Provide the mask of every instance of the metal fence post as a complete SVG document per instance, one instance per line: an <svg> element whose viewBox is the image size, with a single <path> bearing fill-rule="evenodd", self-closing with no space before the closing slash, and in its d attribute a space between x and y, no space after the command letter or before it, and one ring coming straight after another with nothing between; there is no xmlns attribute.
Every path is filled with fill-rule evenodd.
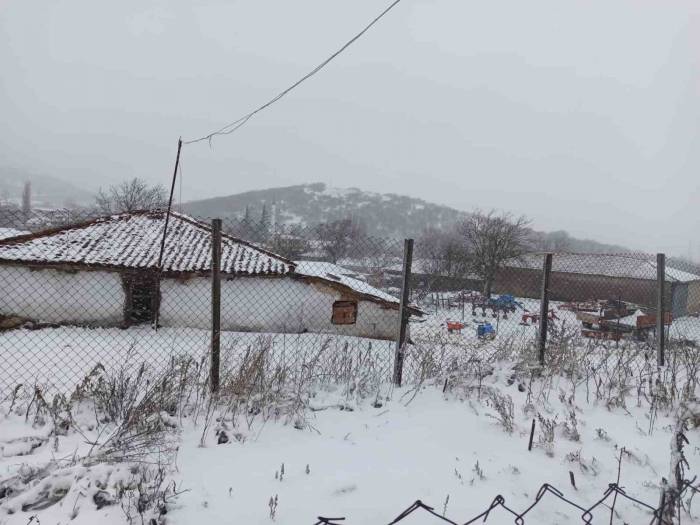
<svg viewBox="0 0 700 525"><path fill-rule="evenodd" d="M657 312L656 325L657 347L657 362L658 366L664 366L665 362L665 278L666 274L665 269L665 254L657 253Z"/></svg>
<svg viewBox="0 0 700 525"><path fill-rule="evenodd" d="M407 327L409 319L408 309L412 261L413 249L413 239L404 239L404 249L401 293L399 311L399 324L396 345L394 367L394 382L397 386L401 386L403 369L404 355L404 349Z"/></svg>
<svg viewBox="0 0 700 525"><path fill-rule="evenodd" d="M545 363L545 351L547 339L548 320L549 308L549 296L550 278L552 266L552 253L547 253L544 258L542 279L541 298L539 323L538 344L538 361L542 367Z"/></svg>
<svg viewBox="0 0 700 525"><path fill-rule="evenodd" d="M221 283L220 279L221 251L221 239L222 219L212 219L212 286L211 297L212 319L210 386L213 393L218 392L220 379L219 375L220 363L220 317Z"/></svg>

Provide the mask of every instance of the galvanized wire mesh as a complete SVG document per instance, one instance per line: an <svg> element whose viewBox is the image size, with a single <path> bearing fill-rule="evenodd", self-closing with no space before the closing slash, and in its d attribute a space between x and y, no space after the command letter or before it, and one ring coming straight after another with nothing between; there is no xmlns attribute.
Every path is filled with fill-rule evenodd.
<svg viewBox="0 0 700 525"><path fill-rule="evenodd" d="M461 254L444 250L438 253L419 243L416 247L412 279L412 298L428 314L422 318L414 318L411 327L411 345L407 366L413 370L414 377L442 373L466 359L488 361L501 358L512 358L537 363L542 313L548 320L543 365L552 366L573 348L593 368L615 368L650 378L657 370L659 337L664 337L666 365L673 367L676 363L691 360L700 338L700 277L697 268L669 259L663 273L663 333L657 329L659 290L657 256L642 253L596 254L559 253L552 254L552 266L547 289L548 304L543 313L542 307L545 253L528 253L496 264L492 280L474 271L467 251Z"/></svg>
<svg viewBox="0 0 700 525"><path fill-rule="evenodd" d="M165 220L164 212L142 212L104 217L89 216L40 225L17 216L5 221L5 228L17 228L0 245L1 322L0 349L5 365L0 376L0 387L5 392L20 384L58 390L71 389L96 366L120 367L127 362L138 368L143 362L156 372L177 359L192 359L206 366L211 346L212 302L210 218L193 218L174 213L170 218L160 269L157 263ZM345 380L368 371L381 382L391 378L399 305L392 279L384 275L386 265L400 264L401 241L358 236L341 223L325 231L315 228L290 230L280 227L257 228L232 219L223 223L221 278L221 367L236 371L253 355L260 357L267 371L300 374L313 361L316 381Z"/></svg>
<svg viewBox="0 0 700 525"><path fill-rule="evenodd" d="M140 366L144 362L157 371L177 359L191 359L207 367L211 344L211 218L191 218L174 213L169 226L161 270L157 266L164 221L162 211L109 216L65 210L24 214L20 210L0 208L0 258L0 352L3 364L0 374L0 391L4 394L19 384L61 390L72 389L94 367ZM222 368L235 371L256 355L271 373L300 374L313 363L317 381L349 381L361 374L371 374L377 382L391 380L399 316L403 240L371 237L346 220L312 227L226 218L222 246L221 352ZM546 360L553 363L566 348L590 356L591 366L608 366L622 347L628 368L639 374L654 373L659 335L664 336L670 363L695 349L700 336L700 269L667 260L664 281L664 332L657 334L658 285L656 255L625 253L608 255L554 253L548 291ZM466 359L492 360L501 358L536 359L541 314L544 253L531 253L496 263L491 277L484 275L483 264L476 265L465 245L438 251L429 243L416 243L410 280L411 309L404 381L413 382L442 373Z"/></svg>

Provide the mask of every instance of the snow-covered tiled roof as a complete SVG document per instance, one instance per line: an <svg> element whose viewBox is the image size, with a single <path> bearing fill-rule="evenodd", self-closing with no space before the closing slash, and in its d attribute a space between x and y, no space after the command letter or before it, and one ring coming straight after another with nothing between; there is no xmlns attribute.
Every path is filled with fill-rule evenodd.
<svg viewBox="0 0 700 525"><path fill-rule="evenodd" d="M399 299L372 286L362 280L357 278L355 273L338 265L329 262L315 261L296 261L295 274L321 278L327 281L336 282L346 286L359 293L371 296L386 302L399 304Z"/></svg>
<svg viewBox="0 0 700 525"><path fill-rule="evenodd" d="M12 228L0 227L0 240L6 239L29 233L29 232L19 230Z"/></svg>
<svg viewBox="0 0 700 525"><path fill-rule="evenodd" d="M45 264L79 264L99 267L145 269L157 267L165 219L165 211L127 213L100 218L89 222L0 241L0 261ZM162 261L162 271L180 273L205 272L211 270L211 230L209 226L183 214L171 213ZM238 275L280 275L290 273L295 268L292 262L242 240L223 234L222 239L221 272Z"/></svg>
<svg viewBox="0 0 700 525"><path fill-rule="evenodd" d="M359 274L341 266L329 262L319 261L295 261L296 267L294 273L303 277L308 277L320 279L327 283L334 283L345 287L359 294L366 299L396 308L400 306L400 300L395 296L381 290L368 284ZM411 314L421 316L425 314L415 304L409 304L408 309Z"/></svg>
<svg viewBox="0 0 700 525"><path fill-rule="evenodd" d="M642 254L581 254L555 253L552 259L552 271L556 272L649 280L657 280L656 257ZM541 270L543 266L543 254L528 254L511 260L507 263L507 267ZM686 282L699 281L700 276L670 267L666 265L666 281Z"/></svg>

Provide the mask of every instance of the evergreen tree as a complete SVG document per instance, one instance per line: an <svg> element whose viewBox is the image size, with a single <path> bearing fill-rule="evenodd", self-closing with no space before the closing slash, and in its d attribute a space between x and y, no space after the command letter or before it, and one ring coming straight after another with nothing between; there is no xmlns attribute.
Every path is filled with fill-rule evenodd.
<svg viewBox="0 0 700 525"><path fill-rule="evenodd" d="M243 224L248 226L251 224L252 220L250 210L250 206L246 203L245 209L244 216L242 220Z"/></svg>
<svg viewBox="0 0 700 525"><path fill-rule="evenodd" d="M271 226L271 217L270 210L267 205L267 203L263 203L262 211L258 229L259 234L262 239L265 239L269 235Z"/></svg>
<svg viewBox="0 0 700 525"><path fill-rule="evenodd" d="M24 185L22 196L22 211L25 222L30 218L31 208L31 182L27 181Z"/></svg>
<svg viewBox="0 0 700 525"><path fill-rule="evenodd" d="M253 227L251 214L249 205L246 205L243 217L240 221L240 227L238 233L242 238L247 239L251 239L252 235Z"/></svg>

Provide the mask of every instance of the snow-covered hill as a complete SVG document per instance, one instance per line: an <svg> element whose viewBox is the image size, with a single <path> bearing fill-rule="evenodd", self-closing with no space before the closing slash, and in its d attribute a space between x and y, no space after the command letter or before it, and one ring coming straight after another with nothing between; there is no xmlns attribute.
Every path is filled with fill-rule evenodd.
<svg viewBox="0 0 700 525"><path fill-rule="evenodd" d="M263 205L275 205L278 222L313 226L319 223L343 218L352 217L364 223L370 233L377 235L395 236L414 235L419 232L427 225L438 227L451 224L463 217L466 213L448 207L430 203L423 200L396 194L383 194L363 191L356 188L333 188L321 183L317 183L245 192L234 195L190 202L183 206L185 212L203 216L242 217L247 205L253 218L259 218L262 212Z"/></svg>
<svg viewBox="0 0 700 525"><path fill-rule="evenodd" d="M392 237L418 236L426 227L439 228L448 227L466 217L469 212L394 193L380 193L364 191L357 188L334 188L321 183L308 184L251 191L232 195L194 201L183 204L183 211L200 217L243 218L247 207L252 221L260 220L264 206L270 211L274 205L277 222L312 227L320 223L351 217L364 225L370 235ZM569 250L584 252L611 252L628 251L623 247L600 243L593 240L574 239L562 231L549 233L533 232L533 235L556 243L565 238Z"/></svg>

